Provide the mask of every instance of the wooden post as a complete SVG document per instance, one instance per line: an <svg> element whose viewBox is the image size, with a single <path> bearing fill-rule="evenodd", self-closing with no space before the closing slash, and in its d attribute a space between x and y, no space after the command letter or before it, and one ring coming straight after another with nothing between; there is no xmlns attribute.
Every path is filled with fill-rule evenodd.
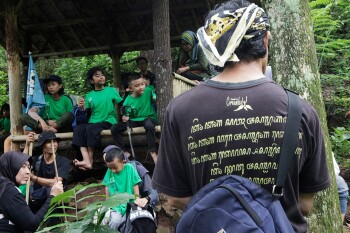
<svg viewBox="0 0 350 233"><path fill-rule="evenodd" d="M23 83L25 84L27 83L27 79L28 69L29 59L27 58L23 58L22 61L22 71L21 78ZM23 88L21 93L24 95L20 95L25 98L26 98L27 89L27 85L23 85Z"/></svg>
<svg viewBox="0 0 350 233"><path fill-rule="evenodd" d="M113 79L113 86L119 88L121 87L121 79L120 62L120 56L118 52L117 51L113 51L111 56L112 60Z"/></svg>
<svg viewBox="0 0 350 233"><path fill-rule="evenodd" d="M20 50L18 42L17 20L17 16L15 12L15 7L9 0L5 6L5 21L6 19L5 28L6 40L7 62L8 68L9 90L10 118L11 122L11 134L15 135L22 134L22 127L20 123L20 117L22 113L21 108L21 95L18 93L21 93L21 88L20 65L19 52Z"/></svg>
<svg viewBox="0 0 350 233"><path fill-rule="evenodd" d="M120 62L120 58L121 56L119 52L117 50L113 49L111 51L112 64L113 78L113 86L117 88L120 94L120 89L122 85L121 78ZM120 116L120 109L117 104L115 107L118 116Z"/></svg>
<svg viewBox="0 0 350 233"><path fill-rule="evenodd" d="M173 86L171 73L172 63L171 56L170 33L169 1L170 0L153 0L153 29L154 47L155 71L157 86L157 101L159 122L162 126L166 108L168 104L172 98L172 92Z"/></svg>

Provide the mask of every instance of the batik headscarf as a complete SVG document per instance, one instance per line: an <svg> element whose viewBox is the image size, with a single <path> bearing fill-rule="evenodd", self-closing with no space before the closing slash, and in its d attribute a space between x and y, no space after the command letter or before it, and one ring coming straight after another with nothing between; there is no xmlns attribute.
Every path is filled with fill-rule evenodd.
<svg viewBox="0 0 350 233"><path fill-rule="evenodd" d="M217 66L224 67L225 63L228 61L238 62L239 60L235 52L236 49L242 40L246 40L253 39L262 35L262 32L268 30L270 25L266 14L263 9L254 4L250 4L248 7L240 8L234 11L226 10L216 14L206 21L205 25L197 30L197 32L199 43L210 63Z"/></svg>
<svg viewBox="0 0 350 233"><path fill-rule="evenodd" d="M192 31L186 30L188 31L183 32L180 37L181 37L181 40L183 40L191 46L192 48L188 55L189 55L190 60L195 61L197 60L198 52L198 39L196 33L195 33ZM187 56L186 52L182 49L180 51L179 58L179 62L180 64L184 64L187 62L183 60L189 60L185 58L187 57Z"/></svg>
<svg viewBox="0 0 350 233"><path fill-rule="evenodd" d="M4 154L0 156L0 199L5 191L10 187L16 185L16 176L23 165L29 158L29 156L23 153L19 152L12 151L10 152L4 153Z"/></svg>

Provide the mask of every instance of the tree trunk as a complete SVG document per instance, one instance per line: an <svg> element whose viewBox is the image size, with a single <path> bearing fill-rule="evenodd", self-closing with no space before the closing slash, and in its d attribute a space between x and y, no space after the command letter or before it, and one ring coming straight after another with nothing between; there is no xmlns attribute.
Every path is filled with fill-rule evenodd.
<svg viewBox="0 0 350 233"><path fill-rule="evenodd" d="M308 232L315 232L313 233L325 232L329 233L334 232L338 233L343 231L340 213L339 201L335 179L329 136L326 119L326 114L323 100L318 68L314 38L308 0L302 0L298 1L294 0L289 1L277 0L269 0L264 3L267 13L270 18L272 27L271 31L273 40L270 54L274 80L284 86L298 93L312 104L318 112L324 133L329 171L332 179L332 187L317 194L312 213L308 216L309 228Z"/></svg>
<svg viewBox="0 0 350 233"><path fill-rule="evenodd" d="M9 90L10 117L11 125L11 133L15 135L22 133L22 128L19 119L22 113L21 104L21 83L20 70L19 47L18 43L17 20L17 16L15 13L15 6L8 4L6 6L5 13L6 25L5 23L6 42L7 60L8 68Z"/></svg>
<svg viewBox="0 0 350 233"><path fill-rule="evenodd" d="M153 27L154 49L155 71L157 86L157 105L159 121L160 125L162 125L166 108L168 104L172 98L172 91L173 87L171 75L171 65L170 36L170 31L169 4L169 0L153 0Z"/></svg>

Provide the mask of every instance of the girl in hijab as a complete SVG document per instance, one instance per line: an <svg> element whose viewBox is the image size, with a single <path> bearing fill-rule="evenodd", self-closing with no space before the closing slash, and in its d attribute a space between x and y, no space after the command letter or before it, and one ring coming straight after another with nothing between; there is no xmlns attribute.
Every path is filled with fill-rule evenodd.
<svg viewBox="0 0 350 233"><path fill-rule="evenodd" d="M23 153L11 151L3 154L0 158L0 232L14 232L35 231L44 217L49 208L51 198L63 192L62 182L60 181L53 186L51 190L50 196L40 210L35 214L32 213L18 187L20 185L26 184L30 176L29 164L28 160L29 156Z"/></svg>
<svg viewBox="0 0 350 233"><path fill-rule="evenodd" d="M187 30L181 34L181 46L178 57L177 69L176 73L177 73L191 80L202 81L208 79L211 75L208 61L200 46L198 46L198 40L196 35L194 32Z"/></svg>

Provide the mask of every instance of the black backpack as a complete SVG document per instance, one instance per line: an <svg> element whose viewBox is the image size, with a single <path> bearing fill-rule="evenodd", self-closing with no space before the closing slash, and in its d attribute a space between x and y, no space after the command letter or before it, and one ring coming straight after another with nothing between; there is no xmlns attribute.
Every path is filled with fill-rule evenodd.
<svg viewBox="0 0 350 233"><path fill-rule="evenodd" d="M73 112L72 110L74 117L74 121L72 123L72 127L73 129L77 126L81 124L85 124L88 123L88 115L87 110L83 110L81 107L75 106L74 105Z"/></svg>
<svg viewBox="0 0 350 233"><path fill-rule="evenodd" d="M156 221L156 216L154 211L151 205L146 205L146 206L142 208L137 206L134 202L131 202L127 204L127 208L125 216L126 216L126 220L121 225L118 229L121 233L156 233L157 226Z"/></svg>

